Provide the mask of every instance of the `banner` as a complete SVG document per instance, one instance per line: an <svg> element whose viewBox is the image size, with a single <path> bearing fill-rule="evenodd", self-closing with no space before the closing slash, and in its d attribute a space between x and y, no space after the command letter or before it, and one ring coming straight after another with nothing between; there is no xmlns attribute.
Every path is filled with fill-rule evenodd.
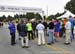
<svg viewBox="0 0 75 54"><path fill-rule="evenodd" d="M26 7L22 7L10 6L0 6L0 12L37 12L42 13L44 11L40 8L36 8Z"/></svg>

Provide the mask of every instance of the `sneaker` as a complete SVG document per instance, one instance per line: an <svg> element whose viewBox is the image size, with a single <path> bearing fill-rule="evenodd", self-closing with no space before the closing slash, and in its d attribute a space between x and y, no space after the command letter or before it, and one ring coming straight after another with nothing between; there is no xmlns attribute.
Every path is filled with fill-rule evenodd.
<svg viewBox="0 0 75 54"><path fill-rule="evenodd" d="M69 45L71 43L64 43L65 45Z"/></svg>
<svg viewBox="0 0 75 54"><path fill-rule="evenodd" d="M22 48L25 48L25 46L22 46Z"/></svg>
<svg viewBox="0 0 75 54"><path fill-rule="evenodd" d="M15 46L15 44L11 44L11 46Z"/></svg>
<svg viewBox="0 0 75 54"><path fill-rule="evenodd" d="M46 43L49 45L51 45L51 43Z"/></svg>
<svg viewBox="0 0 75 54"><path fill-rule="evenodd" d="M41 46L41 44L37 45L40 46Z"/></svg>
<svg viewBox="0 0 75 54"><path fill-rule="evenodd" d="M69 42L68 45L70 44Z"/></svg>
<svg viewBox="0 0 75 54"><path fill-rule="evenodd" d="M54 42L51 43L54 44Z"/></svg>
<svg viewBox="0 0 75 54"><path fill-rule="evenodd" d="M25 46L25 48L29 48L29 46Z"/></svg>

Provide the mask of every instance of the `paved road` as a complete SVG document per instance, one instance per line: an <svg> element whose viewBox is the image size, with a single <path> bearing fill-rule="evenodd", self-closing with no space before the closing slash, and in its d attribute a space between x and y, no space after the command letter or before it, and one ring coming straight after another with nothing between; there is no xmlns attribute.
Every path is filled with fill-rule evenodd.
<svg viewBox="0 0 75 54"><path fill-rule="evenodd" d="M29 42L30 48L22 48L20 42L17 37L18 36L16 33L16 43L18 43L14 46L11 46L10 43L10 38L9 31L6 25L2 28L0 28L0 54L75 54L74 51L75 53L75 40L70 44L72 45L64 45L63 42L64 44L64 39L62 38L61 37L60 42L58 42L52 45L38 46L37 45L37 39L30 41ZM47 42L47 38L49 37L44 37L46 38L46 42Z"/></svg>

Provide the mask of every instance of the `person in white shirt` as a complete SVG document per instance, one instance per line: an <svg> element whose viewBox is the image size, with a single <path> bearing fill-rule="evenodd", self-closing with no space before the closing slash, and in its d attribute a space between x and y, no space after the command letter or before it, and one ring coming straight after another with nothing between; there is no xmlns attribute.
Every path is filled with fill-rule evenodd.
<svg viewBox="0 0 75 54"><path fill-rule="evenodd" d="M38 25L37 23L36 29L38 30L38 43L39 47L41 44L45 45L45 41L44 32L45 27L44 26L41 22L40 20Z"/></svg>
<svg viewBox="0 0 75 54"><path fill-rule="evenodd" d="M71 29L71 21L70 23L69 19L67 19L67 22L65 26L66 32L65 43L66 45L70 44L71 41L70 41Z"/></svg>

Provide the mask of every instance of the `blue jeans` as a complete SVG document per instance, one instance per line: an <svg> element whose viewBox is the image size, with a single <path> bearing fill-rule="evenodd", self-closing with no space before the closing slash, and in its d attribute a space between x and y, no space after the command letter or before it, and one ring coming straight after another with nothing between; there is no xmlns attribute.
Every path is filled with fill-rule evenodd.
<svg viewBox="0 0 75 54"><path fill-rule="evenodd" d="M49 43L54 43L54 30L49 30Z"/></svg>
<svg viewBox="0 0 75 54"><path fill-rule="evenodd" d="M73 40L73 35L71 30L70 37L71 43Z"/></svg>
<svg viewBox="0 0 75 54"><path fill-rule="evenodd" d="M74 28L71 28L71 32L70 36L71 42L73 41L74 37Z"/></svg>

